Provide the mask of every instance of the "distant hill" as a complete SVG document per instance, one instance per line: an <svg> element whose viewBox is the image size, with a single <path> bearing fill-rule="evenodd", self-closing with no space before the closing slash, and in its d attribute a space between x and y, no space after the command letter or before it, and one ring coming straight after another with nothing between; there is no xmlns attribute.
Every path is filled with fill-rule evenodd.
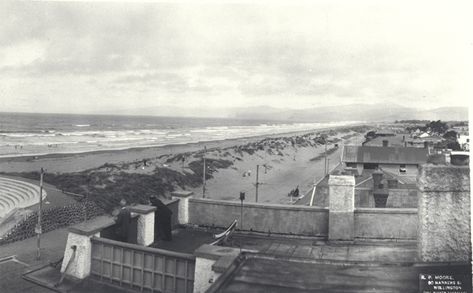
<svg viewBox="0 0 473 293"><path fill-rule="evenodd" d="M231 108L201 107L197 108L185 107L176 107L170 106L141 108L121 110L116 111L112 114L143 115L185 117L207 117L224 118L247 119L269 120L299 122L319 122L342 121L387 121L416 119L423 120L468 120L468 107L445 107L428 110L418 109L391 104L379 104L355 104L336 106L329 106L305 109L285 109L266 106Z"/></svg>
<svg viewBox="0 0 473 293"><path fill-rule="evenodd" d="M464 107L447 107L428 110L422 110L400 106L393 104L353 104L348 105L323 107L299 110L286 110L282 109L276 112L274 108L270 108L266 111L260 107L256 108L240 109L234 113L233 118L245 118L245 119L257 117L261 119L276 120L282 120L308 122L348 121L388 121L412 119L439 120L468 120L468 108Z"/></svg>

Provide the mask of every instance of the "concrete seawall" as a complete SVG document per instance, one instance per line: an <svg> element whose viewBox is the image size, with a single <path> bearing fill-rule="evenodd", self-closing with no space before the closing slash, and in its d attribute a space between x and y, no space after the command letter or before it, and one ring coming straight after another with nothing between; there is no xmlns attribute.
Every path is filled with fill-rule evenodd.
<svg viewBox="0 0 473 293"><path fill-rule="evenodd" d="M243 210L243 230L250 230L259 232L302 235L311 236L327 236L328 228L328 209L314 207L268 204L244 203ZM234 202L205 199L189 199L189 222L196 225L207 226L226 227L235 219L240 220L240 203ZM239 229L241 223L238 226Z"/></svg>
<svg viewBox="0 0 473 293"><path fill-rule="evenodd" d="M245 203L243 207L243 230L267 233L288 234L326 238L328 236L329 210L324 208L270 204ZM354 237L359 240L415 240L417 236L417 226L418 222L417 209L396 209L386 208L382 209L370 208L362 208L354 210ZM240 220L240 203L208 199L198 199L190 198L189 203L189 224L204 226L227 227L234 219Z"/></svg>

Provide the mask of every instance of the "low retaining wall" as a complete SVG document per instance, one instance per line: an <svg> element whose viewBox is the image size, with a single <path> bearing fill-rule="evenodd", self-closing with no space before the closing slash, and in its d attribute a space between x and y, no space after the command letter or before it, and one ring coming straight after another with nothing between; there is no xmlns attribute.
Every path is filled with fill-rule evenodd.
<svg viewBox="0 0 473 293"><path fill-rule="evenodd" d="M267 233L288 234L312 236L321 236L326 237L328 232L328 209L315 207L288 205L268 204L244 203L243 210L243 230L247 230ZM236 219L240 221L240 202L221 201L208 199L191 199L189 201L189 223L201 226L207 226L226 227ZM240 228L240 222L237 227Z"/></svg>
<svg viewBox="0 0 473 293"><path fill-rule="evenodd" d="M416 240L417 236L417 228L418 222L417 213L417 209L413 209L377 208L360 208L355 210L355 238L369 239Z"/></svg>

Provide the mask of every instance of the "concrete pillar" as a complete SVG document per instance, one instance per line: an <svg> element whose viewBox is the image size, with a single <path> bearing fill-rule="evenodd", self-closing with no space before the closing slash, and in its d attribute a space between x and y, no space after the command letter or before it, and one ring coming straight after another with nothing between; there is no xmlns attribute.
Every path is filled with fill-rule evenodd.
<svg viewBox="0 0 473 293"><path fill-rule="evenodd" d="M417 182L419 191L418 194L418 216L419 220L418 233L418 253L419 261L424 262L466 262L471 260L471 256L470 195L470 189L469 166L439 165L429 165L421 166Z"/></svg>
<svg viewBox="0 0 473 293"><path fill-rule="evenodd" d="M355 191L354 193L355 181L354 176L350 175L330 175L328 185L329 183L329 228L328 239L332 241L354 241L354 211Z"/></svg>
<svg viewBox="0 0 473 293"><path fill-rule="evenodd" d="M204 244L193 253L196 257L194 281L194 293L205 293L209 288L237 259L240 253L239 249L235 248L216 246Z"/></svg>
<svg viewBox="0 0 473 293"><path fill-rule="evenodd" d="M180 191L178 192L172 192L172 195L171 193L173 199L179 199L178 210L178 220L179 224L183 225L189 223L189 199L192 198L193 192L187 191Z"/></svg>
<svg viewBox="0 0 473 293"><path fill-rule="evenodd" d="M67 266L66 276L78 279L83 279L90 275L91 261L91 252L92 248L90 239L94 236L100 236L100 231L106 227L113 225L116 222L110 217L101 216L86 222L75 225L69 228L69 232L63 260L61 268L61 273L64 273ZM73 252L73 247L75 247L75 255L73 259L71 259Z"/></svg>
<svg viewBox="0 0 473 293"><path fill-rule="evenodd" d="M155 215L156 207L152 206L144 205L137 205L130 208L132 215L138 215L137 226L137 238L136 243L139 245L147 246L151 245L154 241L155 235L154 236Z"/></svg>

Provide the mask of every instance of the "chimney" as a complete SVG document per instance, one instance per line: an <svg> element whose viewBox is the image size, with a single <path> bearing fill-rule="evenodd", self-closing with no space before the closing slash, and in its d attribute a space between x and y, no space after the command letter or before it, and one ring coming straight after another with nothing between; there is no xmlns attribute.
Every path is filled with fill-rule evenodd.
<svg viewBox="0 0 473 293"><path fill-rule="evenodd" d="M387 147L389 143L388 144L388 140L383 140L382 143L383 143L383 147Z"/></svg>
<svg viewBox="0 0 473 293"><path fill-rule="evenodd" d="M375 170L372 174L373 181L373 185L374 189L378 189L383 187L380 187L382 180L384 175L382 171L378 170Z"/></svg>

